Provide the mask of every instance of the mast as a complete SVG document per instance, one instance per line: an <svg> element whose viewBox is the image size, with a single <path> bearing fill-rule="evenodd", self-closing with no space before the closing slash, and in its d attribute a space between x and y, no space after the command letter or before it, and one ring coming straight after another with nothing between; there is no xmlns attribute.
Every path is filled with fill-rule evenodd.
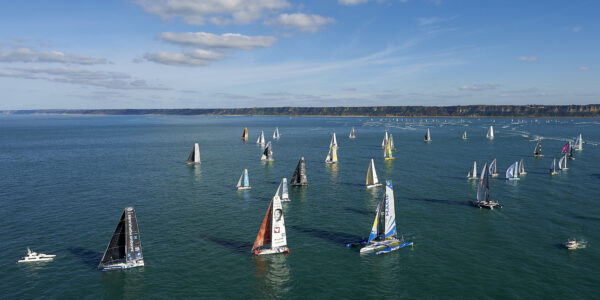
<svg viewBox="0 0 600 300"><path fill-rule="evenodd" d="M306 169L304 157L301 157L295 170L291 180L291 185L294 186L307 186L308 184L306 172Z"/></svg>

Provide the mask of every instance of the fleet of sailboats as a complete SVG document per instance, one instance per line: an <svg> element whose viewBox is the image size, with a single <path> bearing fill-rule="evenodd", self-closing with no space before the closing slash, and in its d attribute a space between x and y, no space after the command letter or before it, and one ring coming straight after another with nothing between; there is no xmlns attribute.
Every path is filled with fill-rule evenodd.
<svg viewBox="0 0 600 300"><path fill-rule="evenodd" d="M98 266L102 270L112 270L125 269L144 266L144 262L142 252L141 239L134 207L126 207L123 212L111 239Z"/></svg>
<svg viewBox="0 0 600 300"><path fill-rule="evenodd" d="M187 163L190 164L196 164L201 162L200 157L199 143L195 143L193 148L189 156L188 155Z"/></svg>
<svg viewBox="0 0 600 300"><path fill-rule="evenodd" d="M379 182L375 168L374 161L372 158L368 168L366 178L366 184L367 188L377 187L383 185Z"/></svg>
<svg viewBox="0 0 600 300"><path fill-rule="evenodd" d="M249 189L251 188L249 182L248 170L246 169L244 169L240 177L236 186L237 189L240 190Z"/></svg>
<svg viewBox="0 0 600 300"><path fill-rule="evenodd" d="M486 138L490 139L494 139L494 131L493 126L490 126L487 132L486 137Z"/></svg>
<svg viewBox="0 0 600 300"><path fill-rule="evenodd" d="M252 248L251 252L255 255L259 255L283 253L289 253L289 249L287 246L286 231L282 206L279 194L281 190L278 188L270 203Z"/></svg>

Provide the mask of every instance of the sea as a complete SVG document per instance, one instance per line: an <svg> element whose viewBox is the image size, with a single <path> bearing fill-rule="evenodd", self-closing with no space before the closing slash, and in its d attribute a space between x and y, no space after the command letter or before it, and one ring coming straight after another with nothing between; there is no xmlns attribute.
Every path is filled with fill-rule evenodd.
<svg viewBox="0 0 600 300"><path fill-rule="evenodd" d="M439 118L200 116L0 115L0 264L3 268L0 283L0 299L143 299L190 298L217 299L338 299L342 298L429 299L448 298L471 299L521 299L598 298L600 286L600 119L494 118L479 119ZM398 235L415 245L379 256L359 254L360 246L348 248L344 244L368 237L384 188L365 189L365 176L372 157L379 179L393 181ZM309 187L290 187L290 202L283 202L289 254L254 257L250 252L267 208L282 178L290 179L300 158L305 157ZM134 206L139 223L145 267L122 271L99 271L97 266L125 207ZM490 197L504 206L491 211L470 206L477 192L477 181L465 178L475 160L479 168L497 158L499 177L490 179ZM585 143L582 151L574 151L575 160L568 160L568 169L552 177L548 171L554 157L560 158L563 145L581 134ZM51 263L17 264L28 247L37 252L58 255ZM255 143L262 130L273 145L274 162L261 162L262 147ZM522 159L527 174L517 181L507 181L504 174L510 165ZM394 160L384 162L381 144L386 130L394 136ZM333 132L337 135L339 163L331 166L324 163ZM235 186L243 170L248 168L251 190L237 191ZM201 163L193 166L185 162L195 143L200 143ZM581 244L578 250L567 250L562 244L574 236ZM538 138L542 138L543 158L533 158L533 151ZM489 126L494 126L495 139L485 139ZM422 138L429 127L433 141L425 143ZM240 138L245 127L249 130L247 143ZM271 138L276 127L280 129L280 140ZM356 139L347 138L352 127L356 128ZM460 138L465 130L469 139Z"/></svg>

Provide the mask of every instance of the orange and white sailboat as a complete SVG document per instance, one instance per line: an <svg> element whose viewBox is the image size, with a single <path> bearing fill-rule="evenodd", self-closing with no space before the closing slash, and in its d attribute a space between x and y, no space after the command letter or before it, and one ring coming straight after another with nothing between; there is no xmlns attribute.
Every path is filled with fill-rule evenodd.
<svg viewBox="0 0 600 300"><path fill-rule="evenodd" d="M278 188L276 193L273 198L266 213L255 241L252 248L252 253L255 255L259 255L283 253L290 253L287 245L285 225L280 195L280 188Z"/></svg>

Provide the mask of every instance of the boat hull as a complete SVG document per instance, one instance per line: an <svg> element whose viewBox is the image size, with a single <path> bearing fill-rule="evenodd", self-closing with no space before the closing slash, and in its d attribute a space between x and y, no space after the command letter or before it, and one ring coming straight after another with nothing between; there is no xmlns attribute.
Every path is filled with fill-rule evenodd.
<svg viewBox="0 0 600 300"><path fill-rule="evenodd" d="M51 261L55 258L51 257L48 257L50 258L43 258L32 260L26 260L24 259L18 260L18 263L24 263L41 262L46 262Z"/></svg>
<svg viewBox="0 0 600 300"><path fill-rule="evenodd" d="M120 270L134 268L139 267L143 267L145 262L141 261L137 261L139 262L122 263L99 266L99 269L103 271Z"/></svg>
<svg viewBox="0 0 600 300"><path fill-rule="evenodd" d="M372 242L368 244L364 247L359 250L361 254L373 253L373 252L377 255L397 250L399 249L414 244L411 242L407 243L394 238L394 239L387 240L379 242Z"/></svg>
<svg viewBox="0 0 600 300"><path fill-rule="evenodd" d="M373 184L365 186L368 188L372 188L382 186L382 184L380 183L376 184Z"/></svg>
<svg viewBox="0 0 600 300"><path fill-rule="evenodd" d="M476 207L489 209L492 210L496 207L498 208L502 208L503 206L500 204L496 202L490 201L484 201L476 202L470 201L471 204Z"/></svg>
<svg viewBox="0 0 600 300"><path fill-rule="evenodd" d="M262 255L275 254L284 253L288 253L290 252L289 248L285 247L270 248L268 249L262 249L253 251L253 253L255 256Z"/></svg>
<svg viewBox="0 0 600 300"><path fill-rule="evenodd" d="M251 189L251 187L237 187L238 190L244 190Z"/></svg>

